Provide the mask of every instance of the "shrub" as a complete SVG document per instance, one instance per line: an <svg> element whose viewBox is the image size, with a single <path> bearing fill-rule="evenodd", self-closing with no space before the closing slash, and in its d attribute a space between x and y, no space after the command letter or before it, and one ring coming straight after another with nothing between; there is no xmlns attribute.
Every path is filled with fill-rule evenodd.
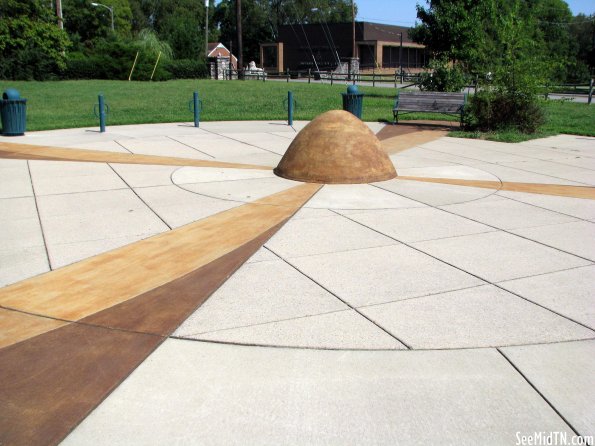
<svg viewBox="0 0 595 446"><path fill-rule="evenodd" d="M204 62L190 59L180 59L178 60L170 60L164 63L164 69L169 72L172 79L186 79L207 78L207 68Z"/></svg>
<svg viewBox="0 0 595 446"><path fill-rule="evenodd" d="M422 73L419 86L422 91L457 92L462 90L466 86L467 82L465 75L458 65L450 65L446 59L436 59L431 61L428 67L431 71Z"/></svg>
<svg viewBox="0 0 595 446"><path fill-rule="evenodd" d="M155 64L156 57L138 49L131 41L115 39L97 39L92 48L88 48L82 53L73 53L68 56L66 71L64 77L70 79L94 79L127 80L138 50L140 53L132 76L133 80L149 80ZM162 60L156 70L153 80L167 80L172 77L165 68Z"/></svg>
<svg viewBox="0 0 595 446"><path fill-rule="evenodd" d="M464 126L466 130L475 131L494 131L510 129L515 129L523 133L533 133L545 122L543 109L541 108L535 95L520 92L498 91L483 91L471 96L466 108L464 118Z"/></svg>

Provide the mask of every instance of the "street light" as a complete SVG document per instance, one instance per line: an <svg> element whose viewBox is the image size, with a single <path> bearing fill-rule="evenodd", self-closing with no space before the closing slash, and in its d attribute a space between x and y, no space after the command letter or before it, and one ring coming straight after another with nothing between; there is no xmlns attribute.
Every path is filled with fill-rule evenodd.
<svg viewBox="0 0 595 446"><path fill-rule="evenodd" d="M95 7L103 7L109 10L111 15L111 28L113 32L114 30L114 16L113 7L110 7L103 4L99 3L92 2L91 5Z"/></svg>

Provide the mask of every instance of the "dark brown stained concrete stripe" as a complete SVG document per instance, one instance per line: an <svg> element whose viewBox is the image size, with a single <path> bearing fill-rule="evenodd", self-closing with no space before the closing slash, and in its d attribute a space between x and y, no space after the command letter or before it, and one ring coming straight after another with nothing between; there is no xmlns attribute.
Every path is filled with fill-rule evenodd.
<svg viewBox="0 0 595 446"><path fill-rule="evenodd" d="M248 243L187 275L149 292L85 318L79 322L83 323L166 336L171 334L182 322L216 290L275 233L284 225L284 221Z"/></svg>
<svg viewBox="0 0 595 446"><path fill-rule="evenodd" d="M113 330L74 323L0 350L0 445L8 446L54 445L60 441L79 423L163 341L163 337Z"/></svg>
<svg viewBox="0 0 595 446"><path fill-rule="evenodd" d="M587 199L595 199L595 187L552 184L505 182L492 181L472 180L444 178L432 178L418 177L400 176L395 179L445 184L491 189L538 194L567 197Z"/></svg>
<svg viewBox="0 0 595 446"><path fill-rule="evenodd" d="M446 121L405 121L407 122L402 122L396 125L385 125L376 135L381 141L387 139L421 131L450 131L458 128L458 123Z"/></svg>
<svg viewBox="0 0 595 446"><path fill-rule="evenodd" d="M443 125L429 124L401 124L392 126L390 125L385 126L377 135L381 141L383 149L389 154L395 154L425 143L432 141L447 135L449 129Z"/></svg>
<svg viewBox="0 0 595 446"><path fill-rule="evenodd" d="M195 159L157 156L80 149L30 145L0 142L0 158L11 159L39 160L52 161L96 162L109 163L155 165L182 166L226 168L264 170L271 170L271 166L264 166Z"/></svg>

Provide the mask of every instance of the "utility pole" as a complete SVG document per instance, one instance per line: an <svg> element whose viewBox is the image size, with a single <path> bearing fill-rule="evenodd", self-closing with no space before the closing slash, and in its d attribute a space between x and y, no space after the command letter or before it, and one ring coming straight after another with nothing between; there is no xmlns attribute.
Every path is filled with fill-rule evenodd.
<svg viewBox="0 0 595 446"><path fill-rule="evenodd" d="M64 29L63 18L62 7L61 0L56 0L56 12L58 19L58 25L60 29Z"/></svg>
<svg viewBox="0 0 595 446"><path fill-rule="evenodd" d="M357 56L356 55L356 34L355 13L355 5L354 0L352 0L352 57L354 60Z"/></svg>
<svg viewBox="0 0 595 446"><path fill-rule="evenodd" d="M209 0L205 0L205 6L206 10L205 17L205 59L208 59L208 46L209 40L208 36L209 16Z"/></svg>
<svg viewBox="0 0 595 446"><path fill-rule="evenodd" d="M244 79L243 72L243 53L242 30L242 15L241 0L236 0L236 10L237 30L238 52L238 79Z"/></svg>

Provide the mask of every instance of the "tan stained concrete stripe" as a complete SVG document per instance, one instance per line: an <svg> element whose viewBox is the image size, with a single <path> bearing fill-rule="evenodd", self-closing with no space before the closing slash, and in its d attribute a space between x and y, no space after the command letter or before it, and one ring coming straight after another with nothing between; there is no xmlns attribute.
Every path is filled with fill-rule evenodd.
<svg viewBox="0 0 595 446"><path fill-rule="evenodd" d="M398 176L396 179L405 180L446 184L500 190L538 194L567 197L589 199L595 199L595 187L532 183L506 182L491 181L471 180L443 178L428 178L420 177Z"/></svg>
<svg viewBox="0 0 595 446"><path fill-rule="evenodd" d="M13 159L85 162L96 162L130 164L206 167L265 170L271 170L271 166L266 166L232 163L217 161L170 157L110 152L80 149L30 145L0 142L0 158Z"/></svg>
<svg viewBox="0 0 595 446"><path fill-rule="evenodd" d="M315 194L321 186L317 184L304 184L176 229L27 280L0 289L0 306L40 315L75 321L120 303L179 278L215 260L257 237L288 218Z"/></svg>
<svg viewBox="0 0 595 446"><path fill-rule="evenodd" d="M15 311L3 309L0 308L0 349L13 344L50 331L68 324L67 322L36 316L26 314Z"/></svg>
<svg viewBox="0 0 595 446"><path fill-rule="evenodd" d="M447 135L449 131L435 130L422 130L420 131L405 133L402 135L388 138L381 141L383 149L389 154L395 154L428 142L438 139Z"/></svg>

